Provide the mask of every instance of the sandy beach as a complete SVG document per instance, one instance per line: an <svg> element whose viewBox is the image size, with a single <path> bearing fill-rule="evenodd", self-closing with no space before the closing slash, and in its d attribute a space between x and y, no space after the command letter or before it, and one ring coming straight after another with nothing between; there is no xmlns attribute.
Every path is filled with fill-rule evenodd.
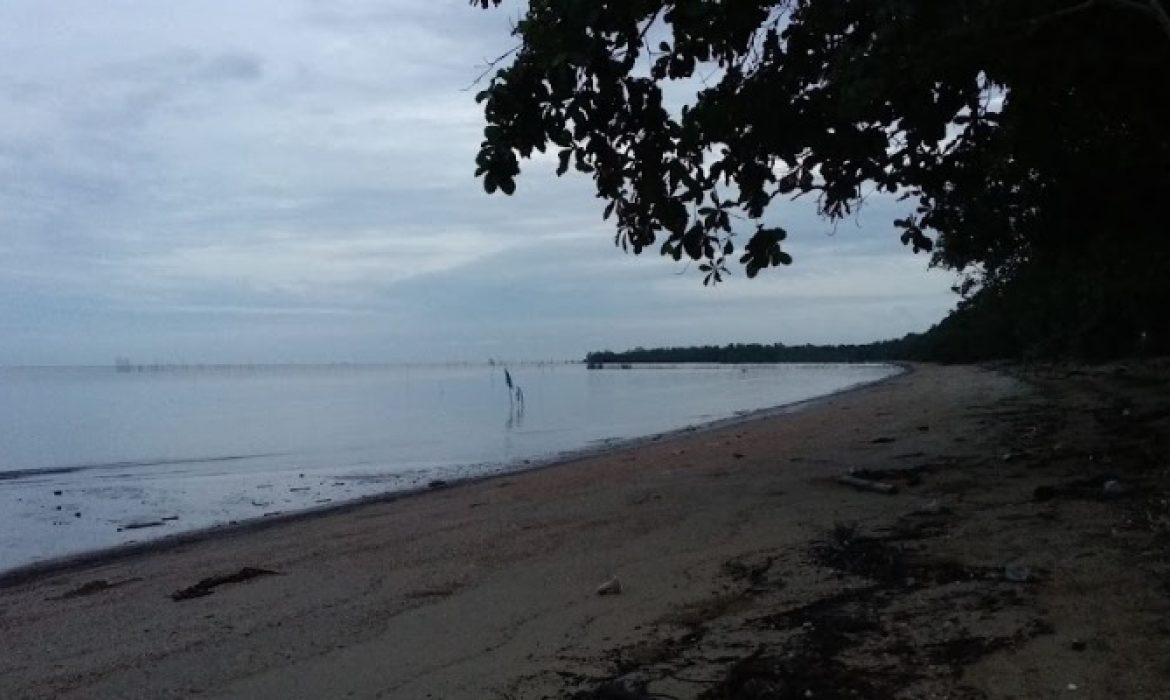
<svg viewBox="0 0 1170 700"><path fill-rule="evenodd" d="M0 698L230 697L235 698L798 698L809 697L1165 698L1170 682L1170 531L1165 368L1138 366L1053 373L922 366L884 383L821 400L796 412L668 438L529 472L457 485L397 501L377 503L11 581L0 592ZM895 492L859 490L834 479L849 473ZM599 596L598 587L616 577L620 591Z"/></svg>

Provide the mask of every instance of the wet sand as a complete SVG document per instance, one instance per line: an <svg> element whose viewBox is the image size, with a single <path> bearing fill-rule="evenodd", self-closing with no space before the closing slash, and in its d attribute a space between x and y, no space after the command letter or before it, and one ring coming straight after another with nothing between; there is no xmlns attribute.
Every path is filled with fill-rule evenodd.
<svg viewBox="0 0 1170 700"><path fill-rule="evenodd" d="M611 697L1158 697L1170 683L1167 484L1166 368L1141 367L1020 379L984 368L927 366L879 385L826 399L797 412L675 437L518 475L507 475L407 498L205 539L32 577L0 590L0 697L494 698ZM893 494L858 490L833 480L847 471L896 488ZM600 596L597 587L616 576L621 593Z"/></svg>

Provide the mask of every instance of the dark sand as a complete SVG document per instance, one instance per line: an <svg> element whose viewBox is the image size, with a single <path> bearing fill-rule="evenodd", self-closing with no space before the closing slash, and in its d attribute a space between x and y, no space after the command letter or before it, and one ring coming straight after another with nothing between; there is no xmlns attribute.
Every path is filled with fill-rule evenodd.
<svg viewBox="0 0 1170 700"><path fill-rule="evenodd" d="M31 578L0 590L0 698L76 697L413 698L668 697L682 698L991 697L1158 698L1170 689L1170 545L1167 368L1144 365L1019 378L981 368L928 366L880 385L830 398L798 412L667 439L532 472L461 485L414 497L216 537ZM899 488L893 495L854 490L831 480L850 469ZM598 596L595 589L613 575L622 583L619 595Z"/></svg>

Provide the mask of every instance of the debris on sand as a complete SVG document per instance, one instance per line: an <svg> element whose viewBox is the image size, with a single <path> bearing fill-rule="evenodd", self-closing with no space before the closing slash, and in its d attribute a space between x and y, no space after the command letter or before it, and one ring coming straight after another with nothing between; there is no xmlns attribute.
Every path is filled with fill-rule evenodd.
<svg viewBox="0 0 1170 700"><path fill-rule="evenodd" d="M1019 583L1028 583L1032 578L1032 573L1030 567L1021 563L1010 563L1005 566L1004 571L1004 578L1010 582Z"/></svg>
<svg viewBox="0 0 1170 700"><path fill-rule="evenodd" d="M633 673L624 677L605 682L593 689L576 693L572 696L573 700L646 700L653 697L661 697L650 695L647 690L648 680L641 674Z"/></svg>
<svg viewBox="0 0 1170 700"><path fill-rule="evenodd" d="M923 504L919 507L906 514L912 516L933 516L950 514L951 510L942 504L939 499L934 499Z"/></svg>
<svg viewBox="0 0 1170 700"><path fill-rule="evenodd" d="M48 600L65 600L92 595L98 593L129 583L143 580L137 577L119 581L111 582L105 579L98 579L87 582L75 588L55 597L48 598Z"/></svg>
<svg viewBox="0 0 1170 700"><path fill-rule="evenodd" d="M165 523L161 520L147 520L143 521L134 521L126 524L118 528L119 532L126 530L135 530L163 526Z"/></svg>
<svg viewBox="0 0 1170 700"><path fill-rule="evenodd" d="M1062 483L1037 486L1033 492L1033 500L1040 502L1048 501L1060 497L1069 499L1090 500L1105 500L1116 499L1129 495L1134 491L1134 487L1131 483L1123 481L1112 474L1101 474L1091 477L1078 479Z"/></svg>
<svg viewBox="0 0 1170 700"><path fill-rule="evenodd" d="M620 581L615 575L600 585L596 591L599 596L618 595L622 593L622 586Z"/></svg>
<svg viewBox="0 0 1170 700"><path fill-rule="evenodd" d="M1131 492L1132 488L1126 483L1116 479L1112 479L1105 481L1102 487L1102 494L1104 498L1116 498L1127 495Z"/></svg>
<svg viewBox="0 0 1170 700"><path fill-rule="evenodd" d="M893 485L888 483L866 479L850 474L843 474L834 478L835 482L860 490L886 494L896 494L897 488Z"/></svg>
<svg viewBox="0 0 1170 700"><path fill-rule="evenodd" d="M99 579L88 582L57 597L57 599L69 599L91 595L114 587L110 582L104 579Z"/></svg>
<svg viewBox="0 0 1170 700"><path fill-rule="evenodd" d="M211 595L218 586L231 583L238 583L262 576L277 575L279 572L251 567L245 567L232 574L205 578L194 585L174 592L170 594L171 599L176 602Z"/></svg>

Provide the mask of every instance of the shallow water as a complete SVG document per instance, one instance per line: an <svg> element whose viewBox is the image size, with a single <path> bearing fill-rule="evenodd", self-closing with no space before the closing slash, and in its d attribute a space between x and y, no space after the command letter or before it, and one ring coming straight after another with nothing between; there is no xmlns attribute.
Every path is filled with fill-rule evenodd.
<svg viewBox="0 0 1170 700"><path fill-rule="evenodd" d="M883 378L899 370L883 365L678 366L590 371L579 365L516 365L508 369L525 396L522 404L510 398L502 368L483 366L269 367L117 372L112 368L0 368L0 570L45 559L222 524L317 507L381 493L422 488L435 479L447 480L513 469L562 454L802 401Z"/></svg>

